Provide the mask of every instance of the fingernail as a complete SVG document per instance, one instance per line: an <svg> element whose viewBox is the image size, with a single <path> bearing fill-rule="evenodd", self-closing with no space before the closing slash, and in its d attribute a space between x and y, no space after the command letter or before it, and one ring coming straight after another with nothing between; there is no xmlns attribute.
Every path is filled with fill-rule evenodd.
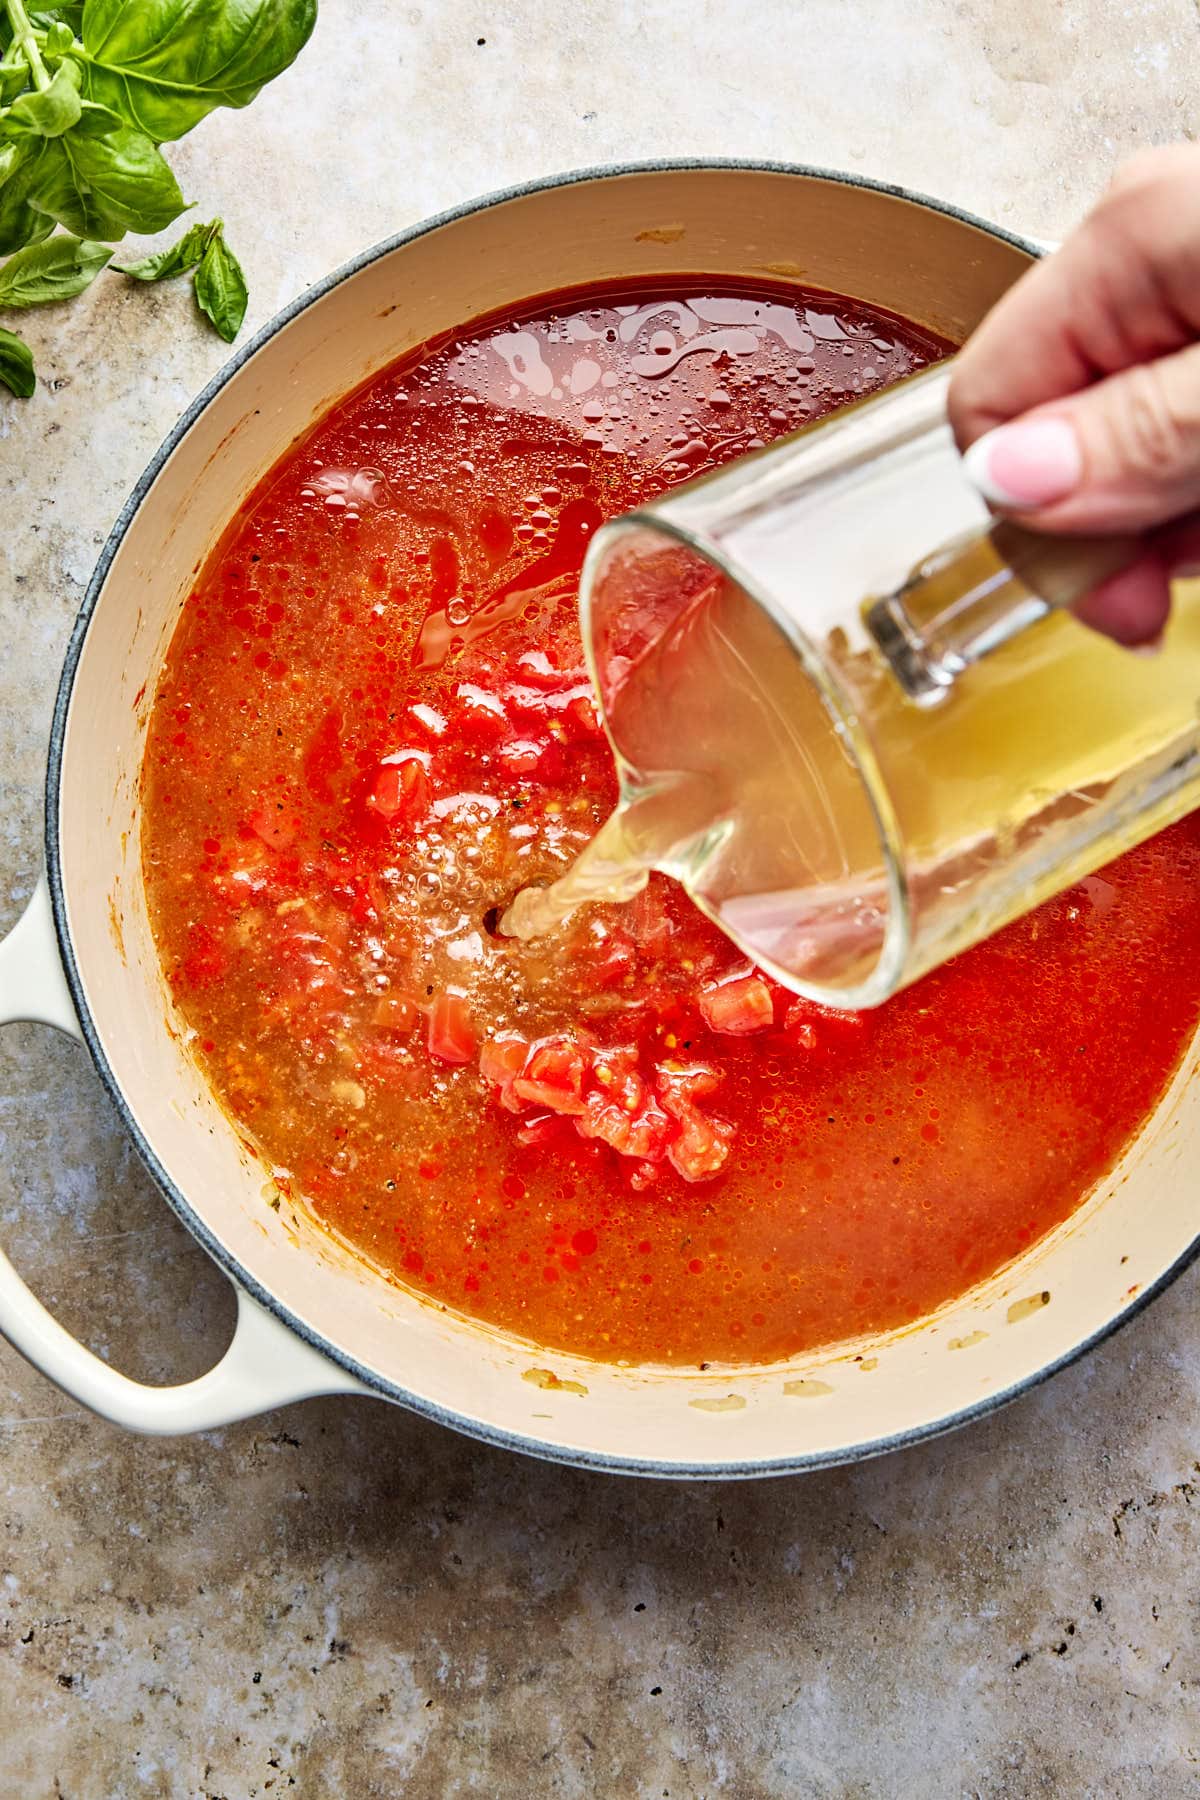
<svg viewBox="0 0 1200 1800"><path fill-rule="evenodd" d="M1156 637L1138 644L1125 646L1131 653L1142 657L1156 657L1161 653L1163 646L1163 634L1161 633Z"/></svg>
<svg viewBox="0 0 1200 1800"><path fill-rule="evenodd" d="M1082 475L1082 457L1075 429L1065 418L1017 422L996 428L974 442L963 457L966 474L986 499L998 506L1018 509L1044 506L1064 498L1078 486Z"/></svg>

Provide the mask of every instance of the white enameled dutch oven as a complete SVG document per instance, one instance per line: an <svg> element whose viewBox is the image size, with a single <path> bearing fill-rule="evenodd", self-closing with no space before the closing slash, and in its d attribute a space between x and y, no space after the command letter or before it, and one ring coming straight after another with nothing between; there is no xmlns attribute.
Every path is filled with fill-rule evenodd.
<svg viewBox="0 0 1200 1800"><path fill-rule="evenodd" d="M333 1392L380 1396L494 1443L590 1467L665 1476L734 1477L803 1470L908 1444L999 1406L1099 1340L1177 1274L1197 1249L1191 1171L1200 1124L1200 1086L1194 1048L1124 1162L1064 1227L982 1290L905 1332L782 1367L698 1372L600 1365L533 1348L438 1309L349 1257L305 1220L266 1204L263 1167L248 1155L190 1059L173 1017L151 937L140 873L138 787L149 695L195 572L241 500L280 454L345 392L428 338L543 291L604 279L698 272L791 279L877 303L960 339L1038 252L990 225L896 189L795 167L688 164L621 168L559 178L463 207L374 249L306 295L251 341L188 411L140 481L103 552L69 647L53 725L47 787L46 880L0 950L0 1020L42 1020L85 1039L103 1082L171 1206L238 1287L238 1323L230 1349L211 1373L181 1387L149 1388L118 1374L65 1333L0 1257L0 1331L40 1369L81 1402L127 1427L163 1433L209 1428L300 1397Z"/></svg>

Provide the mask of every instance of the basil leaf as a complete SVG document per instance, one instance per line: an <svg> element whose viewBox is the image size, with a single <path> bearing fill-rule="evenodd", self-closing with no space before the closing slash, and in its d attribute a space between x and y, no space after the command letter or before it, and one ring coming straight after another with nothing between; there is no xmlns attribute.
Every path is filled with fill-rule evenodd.
<svg viewBox="0 0 1200 1800"><path fill-rule="evenodd" d="M177 181L156 146L143 133L123 127L98 137L75 131L43 141L29 193L30 203L79 236L116 240L128 230L148 234L161 230L185 209Z"/></svg>
<svg viewBox="0 0 1200 1800"><path fill-rule="evenodd" d="M72 0L72 3L46 9L33 10L29 12L30 21L37 29L49 31L59 22L65 23L77 38L81 34L83 5L81 0Z"/></svg>
<svg viewBox="0 0 1200 1800"><path fill-rule="evenodd" d="M14 395L23 398L30 398L35 393L36 383L32 354L27 344L16 334L0 327L0 383L8 387Z"/></svg>
<svg viewBox="0 0 1200 1800"><path fill-rule="evenodd" d="M102 136L124 128L124 122L113 110L84 99L81 104L82 109L80 117L74 128L75 134L82 137Z"/></svg>
<svg viewBox="0 0 1200 1800"><path fill-rule="evenodd" d="M0 146L0 256L7 255L25 245L40 242L54 229L54 221L29 205L27 196L40 150L40 140L24 137L21 141Z"/></svg>
<svg viewBox="0 0 1200 1800"><path fill-rule="evenodd" d="M65 56L75 45L75 33L69 24L56 19L47 28L46 38L42 48L43 60L49 65Z"/></svg>
<svg viewBox="0 0 1200 1800"><path fill-rule="evenodd" d="M154 282L175 277L195 267L201 261L211 237L220 233L220 220L210 224L195 224L173 246L143 258L131 265L113 265L114 271L143 282Z"/></svg>
<svg viewBox="0 0 1200 1800"><path fill-rule="evenodd" d="M227 343L233 341L244 320L248 298L248 292L243 272L236 258L226 245L222 236L216 235L208 244L194 278L195 297L198 306L210 320L218 333Z"/></svg>
<svg viewBox="0 0 1200 1800"><path fill-rule="evenodd" d="M139 0L85 0L81 33L85 55L85 93L111 107L157 142L180 138L217 106L242 107L294 60L311 33L316 17L316 0Z"/></svg>
<svg viewBox="0 0 1200 1800"><path fill-rule="evenodd" d="M0 63L0 104L6 105L28 88L30 76L28 65L22 60Z"/></svg>
<svg viewBox="0 0 1200 1800"><path fill-rule="evenodd" d="M62 63L49 86L43 90L31 90L20 95L12 104L10 117L33 134L44 137L59 137L80 119L82 105L79 92L80 72L78 64L69 60Z"/></svg>
<svg viewBox="0 0 1200 1800"><path fill-rule="evenodd" d="M57 235L45 242L20 249L0 266L0 308L23 308L71 298L85 290L111 258L112 250L106 245L65 235Z"/></svg>

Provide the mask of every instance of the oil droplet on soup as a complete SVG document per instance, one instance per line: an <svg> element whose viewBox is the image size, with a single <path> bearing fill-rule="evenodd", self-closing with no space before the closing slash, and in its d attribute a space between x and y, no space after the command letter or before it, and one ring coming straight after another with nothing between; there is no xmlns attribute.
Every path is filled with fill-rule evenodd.
<svg viewBox="0 0 1200 1800"><path fill-rule="evenodd" d="M943 354L950 347L906 322L833 296L699 277L670 287L564 293L479 323L374 379L327 415L246 500L185 604L155 695L143 776L145 878L158 951L213 1088L292 1198L400 1283L543 1346L635 1362L763 1362L913 1320L1012 1260L1068 1214L1115 1160L1165 1088L1200 1014L1200 827L1187 820L868 1016L821 1012L773 988L661 877L625 905L585 909L549 939L523 944L497 935L496 922L518 889L559 876L612 810L616 782L582 662L574 605L582 556L599 522Z"/></svg>

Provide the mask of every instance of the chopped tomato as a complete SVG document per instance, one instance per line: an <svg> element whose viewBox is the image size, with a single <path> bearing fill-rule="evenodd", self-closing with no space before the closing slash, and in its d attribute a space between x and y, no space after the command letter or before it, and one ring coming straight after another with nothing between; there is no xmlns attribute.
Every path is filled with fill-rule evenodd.
<svg viewBox="0 0 1200 1800"><path fill-rule="evenodd" d="M430 793L428 777L421 759L414 755L381 764L366 804L389 824L398 821L413 823L425 817L429 811Z"/></svg>
<svg viewBox="0 0 1200 1800"><path fill-rule="evenodd" d="M451 989L436 997L429 1012L427 1043L431 1054L448 1063L460 1065L470 1062L474 1057L477 1040L465 997Z"/></svg>
<svg viewBox="0 0 1200 1800"><path fill-rule="evenodd" d="M586 1097L584 1115L578 1119L576 1128L583 1137L602 1140L622 1155L642 1161L659 1161L666 1151L671 1131L671 1120L653 1099L645 1096L644 1090L638 1106L632 1108L619 1099L613 1100L601 1090L593 1089Z"/></svg>
<svg viewBox="0 0 1200 1800"><path fill-rule="evenodd" d="M487 1040L480 1051L480 1073L483 1080L497 1090L501 1104L515 1113L521 1110L521 1102L513 1096L513 1084L524 1068L529 1049L527 1041L521 1037L511 1036Z"/></svg>
<svg viewBox="0 0 1200 1800"><path fill-rule="evenodd" d="M512 1092L518 1100L562 1114L580 1114L584 1112L583 1088L586 1065L583 1053L577 1043L566 1037L547 1038L532 1047L522 1073L512 1083Z"/></svg>
<svg viewBox="0 0 1200 1800"><path fill-rule="evenodd" d="M419 1015L417 1005L413 999L403 994L388 994L380 997L376 1003L373 1016L375 1024L383 1030L402 1035L409 1035L416 1026Z"/></svg>
<svg viewBox="0 0 1200 1800"><path fill-rule="evenodd" d="M527 681L543 684L550 688L560 685L563 679L563 672L553 664L544 650L538 649L527 649L517 658L517 666Z"/></svg>
<svg viewBox="0 0 1200 1800"><path fill-rule="evenodd" d="M622 1106L626 1111L632 1113L642 1104L646 1089L637 1066L637 1051L629 1046L607 1048L594 1054L592 1074L594 1082L606 1097Z"/></svg>
<svg viewBox="0 0 1200 1800"><path fill-rule="evenodd" d="M283 802L278 802L258 808L248 816L247 823L251 831L271 849L283 849L292 844L296 837L299 825L298 819L288 811Z"/></svg>
<svg viewBox="0 0 1200 1800"><path fill-rule="evenodd" d="M680 1127L679 1133L667 1149L668 1160L684 1179L694 1183L710 1179L720 1172L728 1157L734 1133L734 1127L726 1120L701 1113L697 1108L685 1103L676 1114Z"/></svg>
<svg viewBox="0 0 1200 1800"><path fill-rule="evenodd" d="M565 710L564 717L570 736L576 739L594 739L604 735L597 710L592 700L585 696L578 696L571 700Z"/></svg>
<svg viewBox="0 0 1200 1800"><path fill-rule="evenodd" d="M691 1064L665 1063L656 1071L656 1085L659 1096L669 1111L674 1100L693 1102L711 1095L718 1089L724 1078L723 1072L704 1064Z"/></svg>
<svg viewBox="0 0 1200 1800"><path fill-rule="evenodd" d="M774 1010L770 989L762 978L752 973L702 988L698 997L699 1010L706 1025L714 1032L729 1035L746 1035L769 1028L773 1024Z"/></svg>
<svg viewBox="0 0 1200 1800"><path fill-rule="evenodd" d="M504 705L499 696L472 683L460 683L454 694L460 706L455 719L455 730L458 738L476 742L493 743L506 731L508 721Z"/></svg>
<svg viewBox="0 0 1200 1800"><path fill-rule="evenodd" d="M722 1072L702 1064L689 1065L665 1064L657 1070L656 1085L664 1109L679 1128L667 1151L668 1161L689 1182L708 1180L719 1173L727 1159L735 1130L729 1121L703 1113L696 1103L716 1091L723 1078Z"/></svg>
<svg viewBox="0 0 1200 1800"><path fill-rule="evenodd" d="M519 738L501 747L498 753L503 766L512 773L521 776L530 776L537 772L542 749L539 744L528 738Z"/></svg>

